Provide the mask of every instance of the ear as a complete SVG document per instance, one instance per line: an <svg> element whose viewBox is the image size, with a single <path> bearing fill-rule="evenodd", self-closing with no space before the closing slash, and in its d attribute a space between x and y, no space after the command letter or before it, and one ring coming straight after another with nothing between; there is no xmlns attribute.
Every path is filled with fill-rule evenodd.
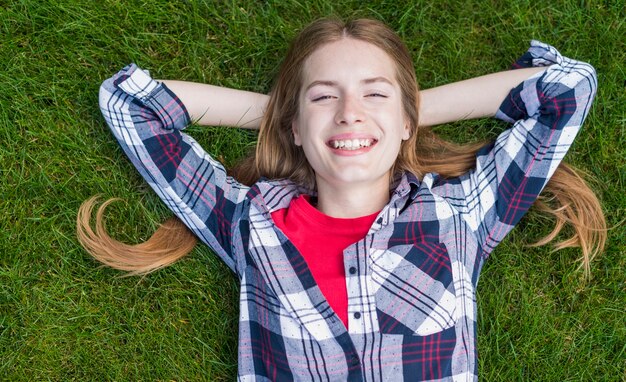
<svg viewBox="0 0 626 382"><path fill-rule="evenodd" d="M294 139L294 144L297 146L301 146L302 144L301 137L299 133L299 129L296 121L294 120L292 123L292 131Z"/></svg>
<svg viewBox="0 0 626 382"><path fill-rule="evenodd" d="M402 136L402 140L407 140L409 139L411 135L411 131L410 124L405 120Z"/></svg>

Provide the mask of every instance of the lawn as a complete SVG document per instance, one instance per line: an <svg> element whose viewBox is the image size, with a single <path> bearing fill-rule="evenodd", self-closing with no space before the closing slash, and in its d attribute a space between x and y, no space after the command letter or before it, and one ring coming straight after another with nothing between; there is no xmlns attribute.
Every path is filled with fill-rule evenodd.
<svg viewBox="0 0 626 382"><path fill-rule="evenodd" d="M168 268L143 277L122 278L118 271L99 267L79 245L75 236L75 218L80 203L95 194L125 200L111 206L106 221L113 236L127 242L141 242L170 214L121 152L100 115L97 100L99 84L129 62L136 62L158 78L184 79L267 93L289 39L304 25L320 16L371 17L385 21L401 34L411 49L420 86L426 88L507 68L526 48L531 37L557 46L563 54L593 63L599 75L599 92L589 118L566 160L587 172L591 183L601 199L611 229L605 253L593 262L590 281L577 268L578 251L570 249L552 253L549 247L531 248L524 245L549 230L550 221L534 212L500 245L486 264L478 287L480 376L486 381L626 381L626 233L624 222L626 207L626 7L623 0L585 1L374 1L174 1L17 0L0 3L0 379L12 381L50 380L183 381L236 379L238 290L235 278L206 246L198 245L191 256ZM209 152L230 165L255 145L253 132L227 128L193 127L189 131ZM465 141L494 136L503 126L492 121L474 121L442 126L437 131L451 139Z"/></svg>

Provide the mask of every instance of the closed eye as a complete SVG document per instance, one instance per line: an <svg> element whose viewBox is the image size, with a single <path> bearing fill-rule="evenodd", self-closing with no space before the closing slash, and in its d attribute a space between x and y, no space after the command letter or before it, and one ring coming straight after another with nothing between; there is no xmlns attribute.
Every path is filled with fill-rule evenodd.
<svg viewBox="0 0 626 382"><path fill-rule="evenodd" d="M330 95L324 95L312 99L312 102L316 102L326 100L335 98L334 96Z"/></svg>
<svg viewBox="0 0 626 382"><path fill-rule="evenodd" d="M366 96L368 97L377 97L388 98L388 96L380 93L371 93Z"/></svg>

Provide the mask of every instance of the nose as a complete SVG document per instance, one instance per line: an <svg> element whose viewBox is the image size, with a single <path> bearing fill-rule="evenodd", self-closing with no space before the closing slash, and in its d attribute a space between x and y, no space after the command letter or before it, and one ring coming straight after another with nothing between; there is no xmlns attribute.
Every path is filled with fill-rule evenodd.
<svg viewBox="0 0 626 382"><path fill-rule="evenodd" d="M335 121L338 125L350 125L361 122L364 122L365 117L364 112L362 106L358 100L351 96L347 96L342 98L338 104L338 109L336 114Z"/></svg>

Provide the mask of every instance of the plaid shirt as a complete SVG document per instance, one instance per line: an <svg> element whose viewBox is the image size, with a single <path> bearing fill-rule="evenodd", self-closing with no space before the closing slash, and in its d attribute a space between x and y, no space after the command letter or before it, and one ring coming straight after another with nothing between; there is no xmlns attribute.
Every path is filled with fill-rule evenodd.
<svg viewBox="0 0 626 382"><path fill-rule="evenodd" d="M308 191L288 180L261 180L250 188L227 176L223 166L207 154L192 138L181 132L191 121L181 101L165 86L151 79L148 73L131 64L103 83L100 92L100 108L115 137L138 170L171 210L236 273L241 283L238 376L239 381L293 380L320 381L373 381L436 380L470 381L477 380L476 327L476 287L483 261L528 210L565 154L589 110L596 88L596 75L592 66L561 56L553 47L533 41L527 53L516 63L516 67L552 65L546 72L533 76L514 88L498 110L497 118L513 123L494 143L478 152L475 169L458 178L445 179L431 172L420 179L405 173L365 237L344 250L349 316L348 331L322 295L301 254L271 220L271 212L288 207L293 197Z"/></svg>

